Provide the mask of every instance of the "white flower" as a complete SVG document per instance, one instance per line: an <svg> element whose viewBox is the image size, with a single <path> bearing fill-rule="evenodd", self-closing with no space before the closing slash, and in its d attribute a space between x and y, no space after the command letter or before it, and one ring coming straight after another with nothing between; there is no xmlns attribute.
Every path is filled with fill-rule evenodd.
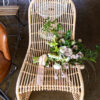
<svg viewBox="0 0 100 100"><path fill-rule="evenodd" d="M60 56L54 55L49 53L48 56L48 57L60 60L61 59L63 58Z"/></svg>
<svg viewBox="0 0 100 100"><path fill-rule="evenodd" d="M59 60L62 60L62 57L60 56L56 58Z"/></svg>
<svg viewBox="0 0 100 100"><path fill-rule="evenodd" d="M77 55L76 53L76 59L80 58L79 57L78 53Z"/></svg>
<svg viewBox="0 0 100 100"><path fill-rule="evenodd" d="M83 39L78 39L78 43L79 41L81 44L82 40Z"/></svg>
<svg viewBox="0 0 100 100"><path fill-rule="evenodd" d="M73 54L71 57L71 59L76 59L76 55Z"/></svg>
<svg viewBox="0 0 100 100"><path fill-rule="evenodd" d="M74 41L73 40L71 44L73 45L77 42Z"/></svg>
<svg viewBox="0 0 100 100"><path fill-rule="evenodd" d="M52 41L53 40L57 39L56 38L56 35L53 35Z"/></svg>
<svg viewBox="0 0 100 100"><path fill-rule="evenodd" d="M62 43L65 43L65 41L63 37L62 39L60 39Z"/></svg>
<svg viewBox="0 0 100 100"><path fill-rule="evenodd" d="M66 48L65 55L66 56L70 56L74 53L72 53L72 49L70 48Z"/></svg>
<svg viewBox="0 0 100 100"><path fill-rule="evenodd" d="M56 56L52 54L48 53L48 56L51 58L56 58Z"/></svg>
<svg viewBox="0 0 100 100"><path fill-rule="evenodd" d="M58 70L61 69L61 65L56 63L53 65L54 69Z"/></svg>
<svg viewBox="0 0 100 100"><path fill-rule="evenodd" d="M76 57L72 59L78 59L83 57L83 56L82 52L79 52L75 55Z"/></svg>
<svg viewBox="0 0 100 100"><path fill-rule="evenodd" d="M71 59L78 59L84 57L82 55L76 54L77 55L73 55L72 54Z"/></svg>
<svg viewBox="0 0 100 100"><path fill-rule="evenodd" d="M69 62L71 58L69 57L68 57L64 60L67 62Z"/></svg>
<svg viewBox="0 0 100 100"><path fill-rule="evenodd" d="M78 52L79 58L82 58L83 56L82 52Z"/></svg>
<svg viewBox="0 0 100 100"><path fill-rule="evenodd" d="M75 45L74 44L73 49L77 50L79 48L77 47L79 46Z"/></svg>
<svg viewBox="0 0 100 100"><path fill-rule="evenodd" d="M60 47L60 53L64 54L66 56L70 56L74 53L72 53L72 49L65 46L61 46L63 47Z"/></svg>
<svg viewBox="0 0 100 100"><path fill-rule="evenodd" d="M47 55L45 54L41 56L40 55L39 61L39 65L41 65L45 66L47 59Z"/></svg>
<svg viewBox="0 0 100 100"><path fill-rule="evenodd" d="M54 79L57 80L58 78L58 76L55 72Z"/></svg>
<svg viewBox="0 0 100 100"><path fill-rule="evenodd" d="M64 54L66 50L66 46L61 46L60 49L60 53Z"/></svg>

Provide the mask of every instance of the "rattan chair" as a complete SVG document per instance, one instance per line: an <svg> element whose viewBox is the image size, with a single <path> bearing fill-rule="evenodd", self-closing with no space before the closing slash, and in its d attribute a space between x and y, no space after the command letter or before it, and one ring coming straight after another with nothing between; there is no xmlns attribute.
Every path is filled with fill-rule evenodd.
<svg viewBox="0 0 100 100"><path fill-rule="evenodd" d="M49 46L47 45L48 39L41 37L41 29L43 26L43 19L47 18L48 17L52 20L57 19L58 24L59 22L63 25L64 31L71 30L72 34L72 39L75 39L75 29L76 15L76 11L74 3L73 4L72 0L32 0L30 4L28 13L29 25L29 44L25 59L24 60L21 70L19 74L17 82L16 89L17 100L29 100L30 95L32 91L64 91L72 93L73 97L74 100L83 100L84 98L84 88L83 79L81 73L80 65L77 65L73 67L66 69L66 78L64 78L62 79L60 75L59 75L57 80L54 79L54 73L61 73L62 71L62 69L58 70L56 70L52 67L46 68L48 67L39 67L38 64L33 64L33 59L31 59L35 56L40 56L49 52ZM39 83L37 83L38 77L39 75L42 79L38 80L41 82ZM49 65L52 66L52 65L53 64ZM43 35L43 32L42 33Z"/></svg>

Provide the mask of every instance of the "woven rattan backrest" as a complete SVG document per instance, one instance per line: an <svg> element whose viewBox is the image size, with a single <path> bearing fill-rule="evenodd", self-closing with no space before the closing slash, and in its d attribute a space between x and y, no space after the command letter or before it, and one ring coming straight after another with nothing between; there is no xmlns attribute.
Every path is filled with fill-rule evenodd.
<svg viewBox="0 0 100 100"><path fill-rule="evenodd" d="M62 24L65 32L68 30L71 30L72 35L72 39L76 38L75 37L75 29L76 15L76 11L74 3L73 4L72 0L32 0L29 7L29 13L28 11L29 15L29 45L35 50L46 52L44 51L49 49L48 48L47 41L49 40L42 38L46 36L42 35L44 36L41 36L43 24L43 19L48 18L46 17L50 17L51 20L57 19L57 22ZM37 54L36 56L38 56Z"/></svg>

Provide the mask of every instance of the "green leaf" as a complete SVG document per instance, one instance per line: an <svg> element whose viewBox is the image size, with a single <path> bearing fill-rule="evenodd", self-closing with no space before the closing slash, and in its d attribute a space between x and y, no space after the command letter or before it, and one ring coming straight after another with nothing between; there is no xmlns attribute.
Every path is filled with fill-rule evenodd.
<svg viewBox="0 0 100 100"><path fill-rule="evenodd" d="M67 31L65 34L64 38L66 39L64 40L71 39L71 31Z"/></svg>
<svg viewBox="0 0 100 100"><path fill-rule="evenodd" d="M56 46L55 45L54 52L58 53L59 52L59 48Z"/></svg>
<svg viewBox="0 0 100 100"><path fill-rule="evenodd" d="M54 42L50 42L52 43L48 43L50 47L54 47L58 45L58 43Z"/></svg>
<svg viewBox="0 0 100 100"><path fill-rule="evenodd" d="M57 19L55 19L55 20L51 22L51 24L55 24L57 21Z"/></svg>
<svg viewBox="0 0 100 100"><path fill-rule="evenodd" d="M39 62L39 57L33 57L33 62L34 64Z"/></svg>
<svg viewBox="0 0 100 100"><path fill-rule="evenodd" d="M63 28L61 24L57 24L57 31L64 29Z"/></svg>

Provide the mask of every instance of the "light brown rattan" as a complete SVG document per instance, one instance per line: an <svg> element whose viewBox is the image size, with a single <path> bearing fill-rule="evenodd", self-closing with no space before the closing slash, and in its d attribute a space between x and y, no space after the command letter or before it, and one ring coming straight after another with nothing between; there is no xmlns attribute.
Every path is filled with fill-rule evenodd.
<svg viewBox="0 0 100 100"><path fill-rule="evenodd" d="M38 68L38 64L33 64L33 62L32 58L35 56L40 56L49 52L49 47L47 44L48 41L47 40L40 37L41 27L43 27L43 20L45 17L40 11L39 9L41 8L40 6L51 4L57 5L61 5L65 6L62 11L60 15L60 16L55 15L57 14L55 8L56 10L55 6L52 10L51 8L46 9L47 11L46 10L47 14L49 11L53 13L49 13L51 17L51 20L55 20L53 19L57 18L57 22L58 22L62 23L64 30L64 31L71 30L72 34L72 39L75 39L75 29L76 15L76 11L74 3L73 4L72 0L32 0L32 1L30 4L28 13L29 25L29 46L20 72L18 78L17 82L16 89L17 100L29 100L30 95L32 91L44 91L42 90L51 91L64 91L72 93L74 100L83 100L84 96L84 88L83 79L81 74L81 70L79 65L77 65L73 67L71 67L65 71L66 75L66 78L61 78L60 74L62 73L62 69L60 70L55 70L53 67L47 68L45 66L44 70L44 74L43 85L38 85L36 84ZM58 80L55 80L54 77L54 72L59 73ZM61 6L57 6L61 8L58 9L62 9ZM52 63L49 65L52 66ZM49 6L50 8L50 5ZM50 11L51 10L53 11Z"/></svg>

